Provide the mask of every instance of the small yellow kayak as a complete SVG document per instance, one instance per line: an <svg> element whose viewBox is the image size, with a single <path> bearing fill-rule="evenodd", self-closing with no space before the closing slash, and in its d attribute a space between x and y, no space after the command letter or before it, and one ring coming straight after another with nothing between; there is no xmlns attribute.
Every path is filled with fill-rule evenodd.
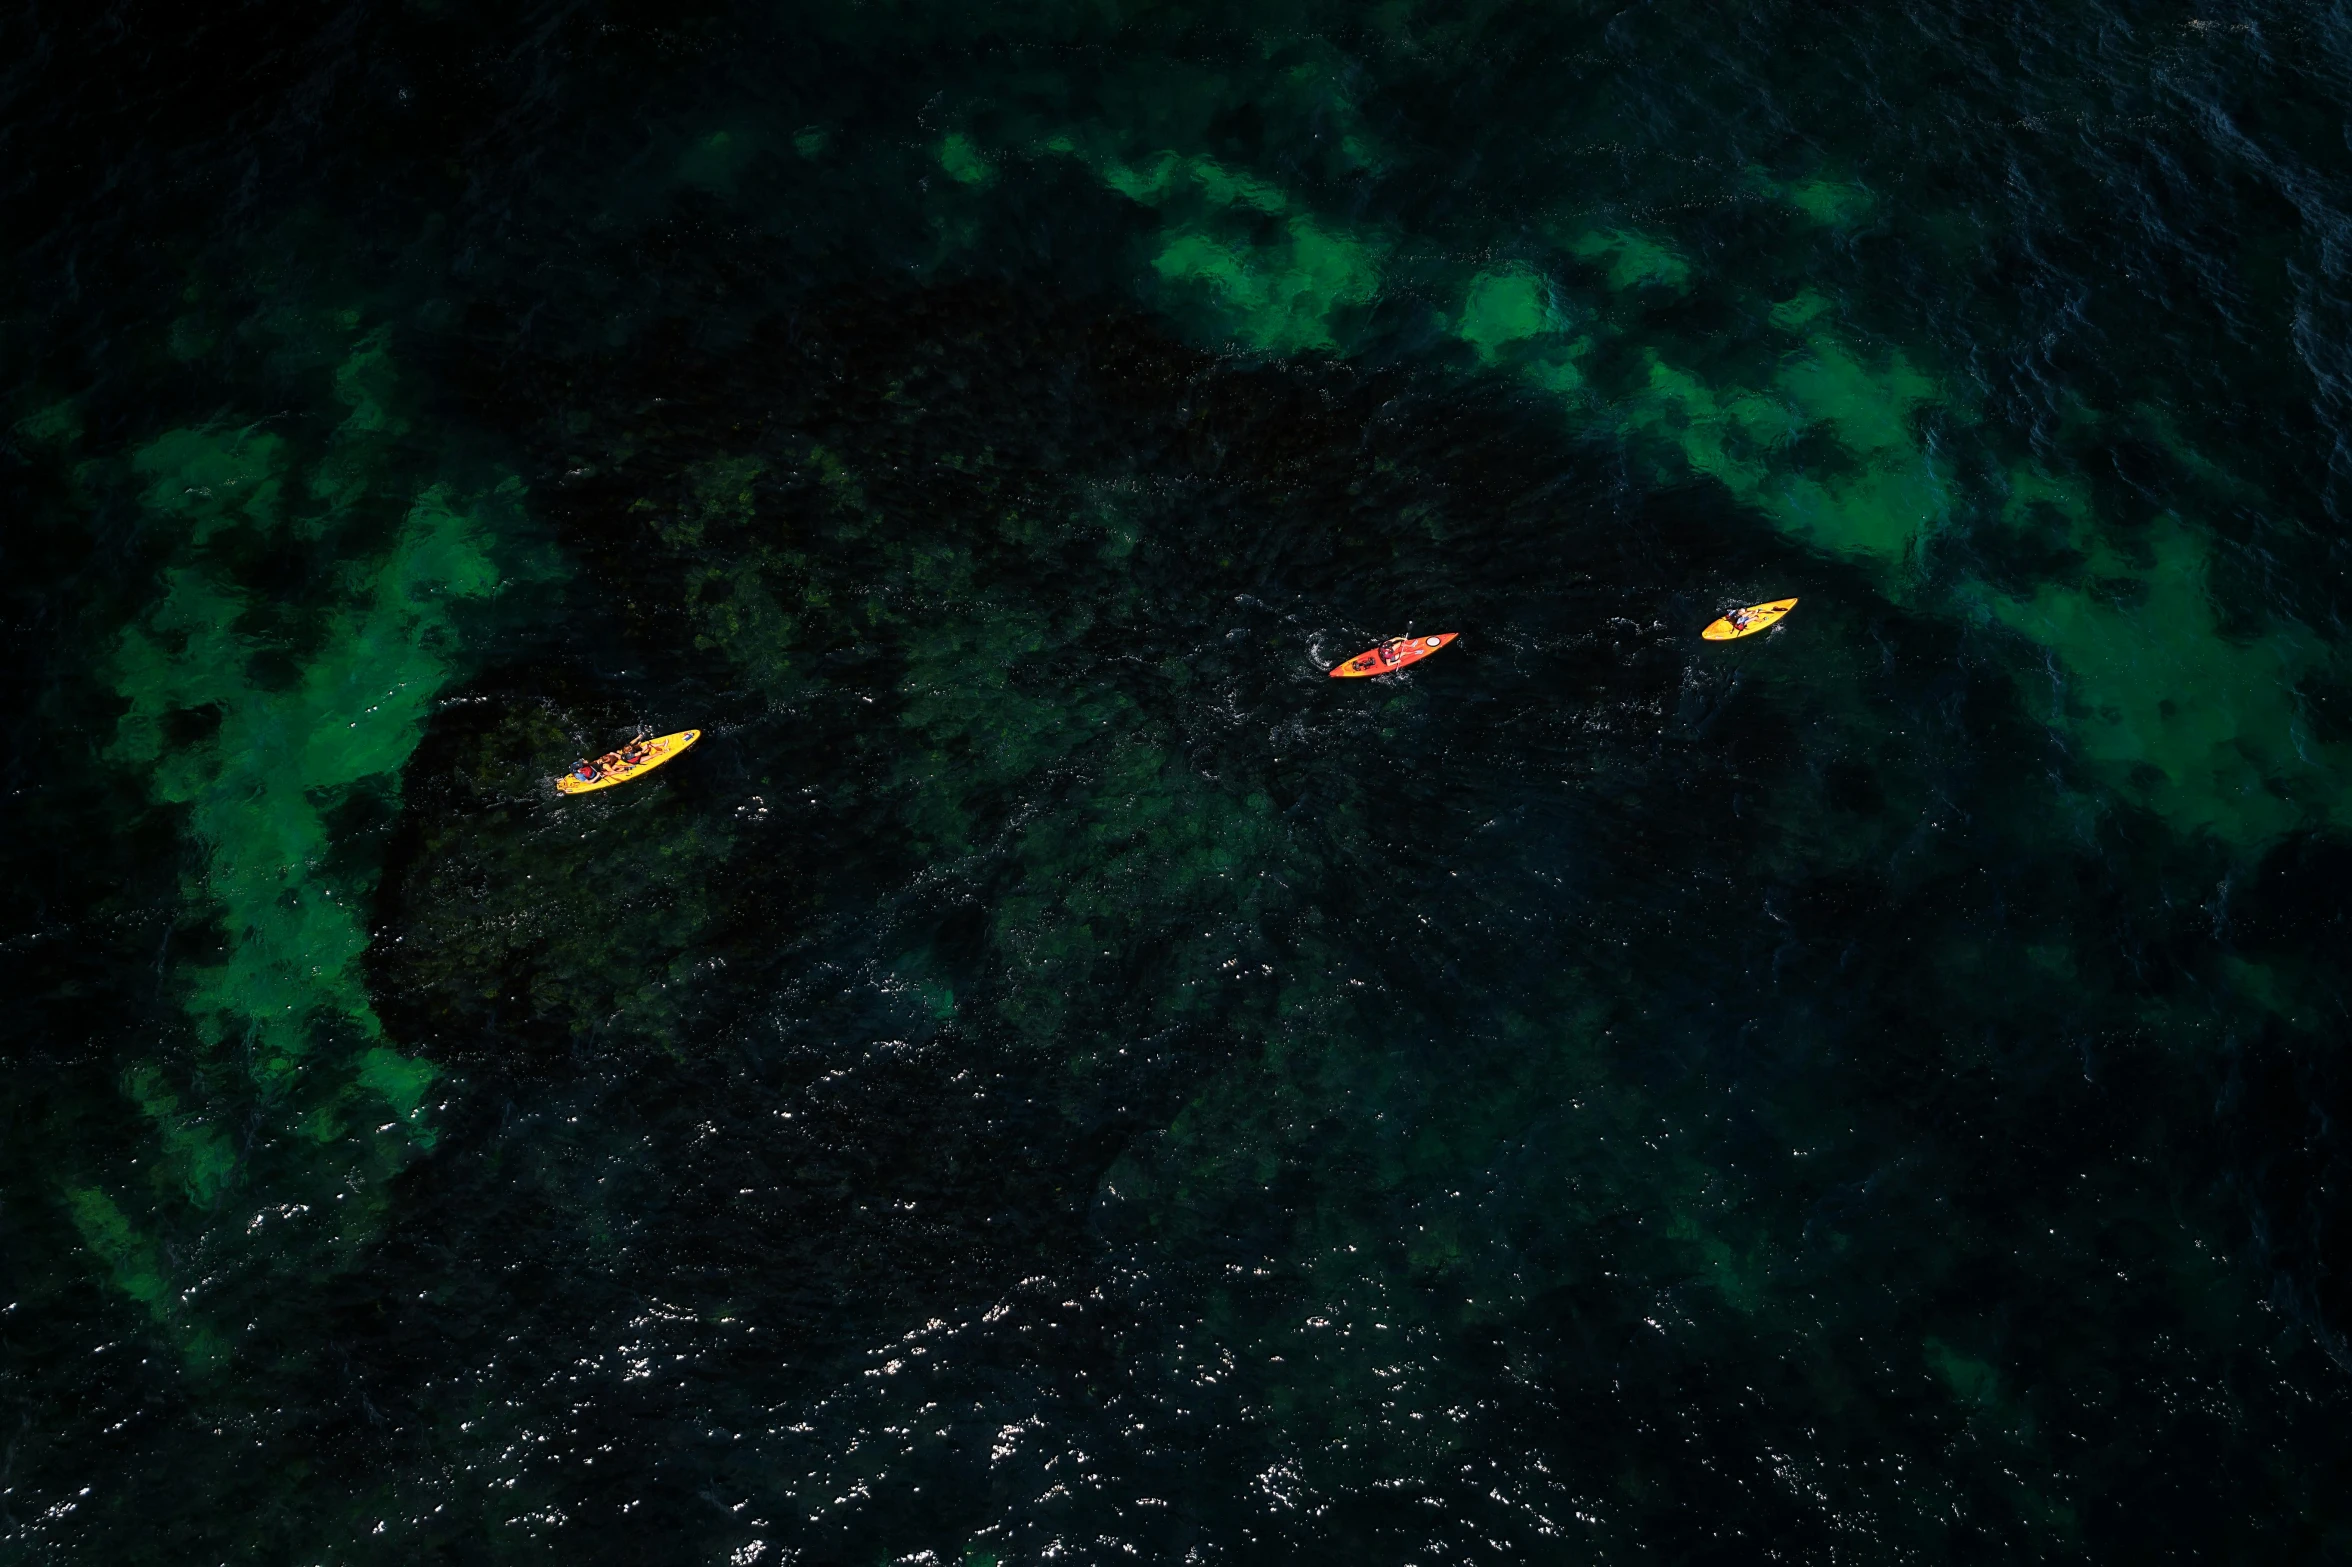
<svg viewBox="0 0 2352 1567"><path fill-rule="evenodd" d="M645 741L633 758L629 748L609 753L593 762L584 763L557 779L556 786L560 793L575 795L603 789L629 781L663 765L685 751L701 737L702 730L689 729Z"/></svg>
<svg viewBox="0 0 2352 1567"><path fill-rule="evenodd" d="M1799 601L1795 597L1755 605L1736 610L1707 626L1701 634L1705 640L1726 641L1744 637L1769 628L1781 620Z"/></svg>

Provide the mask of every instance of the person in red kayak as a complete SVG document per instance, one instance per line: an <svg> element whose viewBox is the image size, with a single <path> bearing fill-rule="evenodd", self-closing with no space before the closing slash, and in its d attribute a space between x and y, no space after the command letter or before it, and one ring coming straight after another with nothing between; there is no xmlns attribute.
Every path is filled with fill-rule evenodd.
<svg viewBox="0 0 2352 1567"><path fill-rule="evenodd" d="M1350 667L1357 670L1370 670L1376 665L1386 668L1394 668L1405 662L1404 653L1415 640L1409 637L1388 639L1351 662Z"/></svg>

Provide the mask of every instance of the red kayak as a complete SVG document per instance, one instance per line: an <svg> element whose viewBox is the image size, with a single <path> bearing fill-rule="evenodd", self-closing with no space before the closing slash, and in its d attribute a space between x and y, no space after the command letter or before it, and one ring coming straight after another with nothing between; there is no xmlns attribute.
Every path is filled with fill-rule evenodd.
<svg viewBox="0 0 2352 1567"><path fill-rule="evenodd" d="M1404 668L1423 659L1456 640L1458 633L1445 633L1417 637L1393 639L1330 670L1332 678L1358 678L1384 675Z"/></svg>

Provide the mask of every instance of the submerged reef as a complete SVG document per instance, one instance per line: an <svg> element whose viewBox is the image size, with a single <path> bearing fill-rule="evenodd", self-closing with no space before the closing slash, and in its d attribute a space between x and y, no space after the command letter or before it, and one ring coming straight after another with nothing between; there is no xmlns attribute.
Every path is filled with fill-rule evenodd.
<svg viewBox="0 0 2352 1567"><path fill-rule="evenodd" d="M163 562L160 594L123 632L110 666L122 710L107 759L144 777L150 799L173 815L194 852L183 882L184 922L211 956L182 959L173 975L188 1034L123 1069L123 1089L153 1125L159 1148L140 1207L161 1203L154 1222L204 1248L214 1269L259 1266L227 1237L259 1228L220 1212L233 1194L301 1206L340 1202L323 1245L348 1252L370 1238L384 1208L383 1183L436 1139L427 1102L439 1068L386 1035L362 973L375 875L370 851L400 808L400 774L443 687L458 669L458 615L500 589L491 540L521 494L516 480L467 497L401 473L385 334L358 335L331 380L345 417L313 449L257 425L174 428L137 447L124 465ZM192 1362L223 1355L202 1288L167 1283L156 1245L103 1187L75 1185L65 1195L76 1225L125 1290L179 1337Z"/></svg>

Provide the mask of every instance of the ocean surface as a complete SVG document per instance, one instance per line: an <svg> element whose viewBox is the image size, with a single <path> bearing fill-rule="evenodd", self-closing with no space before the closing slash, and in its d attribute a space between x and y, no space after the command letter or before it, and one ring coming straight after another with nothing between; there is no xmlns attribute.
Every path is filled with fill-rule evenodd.
<svg viewBox="0 0 2352 1567"><path fill-rule="evenodd" d="M2318 3L1126 0L26 5L0 19L0 875L0 1558L11 1563L1809 1563L2352 1560L2352 9ZM551 787L574 758L689 726L701 745L642 782L576 799ZM1381 637L1450 631L1458 643L1386 680L1324 677ZM1769 634L1703 643L1726 608L1800 598Z"/></svg>

